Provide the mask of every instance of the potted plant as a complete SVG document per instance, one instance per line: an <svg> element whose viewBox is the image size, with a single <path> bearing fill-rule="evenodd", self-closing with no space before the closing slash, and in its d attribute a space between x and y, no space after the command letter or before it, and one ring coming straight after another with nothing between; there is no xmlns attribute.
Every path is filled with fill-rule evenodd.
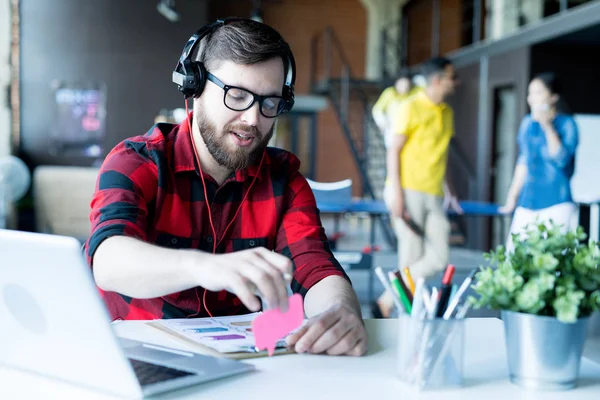
<svg viewBox="0 0 600 400"><path fill-rule="evenodd" d="M503 245L483 255L490 265L481 268L476 275L477 282L472 286L476 294L469 299L476 308L486 307L501 311L501 317L504 322L507 353L511 381L525 387L549 390L560 390L572 388L576 383L590 315L600 308L600 244L590 240L586 242L586 234L581 226L574 231L567 231L551 222L529 225L522 235L512 235L514 250L508 254Z"/></svg>

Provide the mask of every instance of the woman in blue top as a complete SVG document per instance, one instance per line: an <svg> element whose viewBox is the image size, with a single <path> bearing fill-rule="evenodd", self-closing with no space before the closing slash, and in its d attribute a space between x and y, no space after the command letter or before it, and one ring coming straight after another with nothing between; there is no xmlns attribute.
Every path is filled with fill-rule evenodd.
<svg viewBox="0 0 600 400"><path fill-rule="evenodd" d="M510 233L514 234L522 232L526 225L536 222L547 222L551 220L567 229L573 229L577 224L577 208L572 199L570 181L574 171L575 155L578 142L578 129L573 117L565 113L564 101L560 97L560 87L556 75L552 73L544 73L533 78L529 85L527 100L532 113L524 117L517 135L519 154L512 183L510 187L505 205L500 208L500 212L509 213L514 212ZM510 252L513 247L509 234L507 248Z"/></svg>

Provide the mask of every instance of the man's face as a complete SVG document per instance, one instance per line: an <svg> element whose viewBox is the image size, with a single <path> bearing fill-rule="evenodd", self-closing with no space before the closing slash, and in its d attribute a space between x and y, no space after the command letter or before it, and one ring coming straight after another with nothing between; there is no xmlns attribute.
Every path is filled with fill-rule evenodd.
<svg viewBox="0 0 600 400"><path fill-rule="evenodd" d="M458 82L457 76L454 67L450 64L444 68L444 71L439 77L438 83L442 94L445 97L450 95L454 93L456 86Z"/></svg>
<svg viewBox="0 0 600 400"><path fill-rule="evenodd" d="M202 138L213 158L221 165L231 170L239 170L257 162L272 136L275 118L267 118L260 113L258 100L246 111L234 111L226 107L224 103L224 90L208 80L202 94L195 102L194 109L194 118L198 126ZM241 65L228 61L222 62L220 66L209 71L226 85L240 87L259 95L281 95L284 81L284 69L282 60L278 57L267 61L252 65Z"/></svg>

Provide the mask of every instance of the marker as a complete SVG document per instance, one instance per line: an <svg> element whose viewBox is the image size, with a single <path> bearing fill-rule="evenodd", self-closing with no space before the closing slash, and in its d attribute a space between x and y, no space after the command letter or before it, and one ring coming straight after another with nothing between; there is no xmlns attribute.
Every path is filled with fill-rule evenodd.
<svg viewBox="0 0 600 400"><path fill-rule="evenodd" d="M455 296L453 296L444 314L443 319L449 319L456 308L462 297L471 284L476 274L477 270L475 269L471 271L471 272L463 282L456 292Z"/></svg>
<svg viewBox="0 0 600 400"><path fill-rule="evenodd" d="M416 288L414 294L414 299L412 304L412 308L411 315L413 318L422 319L421 315L426 308L424 302L424 291L425 279L420 277L417 281Z"/></svg>
<svg viewBox="0 0 600 400"><path fill-rule="evenodd" d="M464 319L467 313L470 308L471 304L470 302L465 302L457 312L456 317L456 319Z"/></svg>
<svg viewBox="0 0 600 400"><path fill-rule="evenodd" d="M250 283L249 286L254 295L260 299L262 306L262 310L266 310L271 308L267 302L263 295L253 283ZM282 277L288 291L288 297L291 296L291 290L289 290L290 284L292 279L292 275L287 273L282 273ZM281 306L279 307L283 312L287 312L287 304L285 308Z"/></svg>
<svg viewBox="0 0 600 400"><path fill-rule="evenodd" d="M413 300L413 295L412 293L404 281L404 279L401 274L399 270L394 270L396 271L392 271L397 278L409 302L412 304L414 299Z"/></svg>
<svg viewBox="0 0 600 400"><path fill-rule="evenodd" d="M442 281L441 293L440 297L439 304L436 314L438 318L442 317L447 308L452 288L452 278L455 271L455 267L451 264L449 264L444 274Z"/></svg>
<svg viewBox="0 0 600 400"><path fill-rule="evenodd" d="M448 302L450 303L455 295L457 291L458 287L456 284L452 284L451 291Z"/></svg>
<svg viewBox="0 0 600 400"><path fill-rule="evenodd" d="M398 293L400 300L406 311L410 316L412 309L411 303L409 300L405 291L404 291L398 278L394 273L388 271L388 275L391 283Z"/></svg>
<svg viewBox="0 0 600 400"><path fill-rule="evenodd" d="M421 339L420 347L418 352L416 372L417 370L417 382L421 382L424 369L423 367L426 361L427 355L427 350L430 344L432 325L428 323L423 322L423 335ZM431 320L434 319L439 298L438 293L438 289L434 285L431 289L430 302L429 300L425 319Z"/></svg>
<svg viewBox="0 0 600 400"><path fill-rule="evenodd" d="M410 271L408 267L405 267L403 271L406 279L406 281L410 290L414 297L415 291L415 284L410 273Z"/></svg>
<svg viewBox="0 0 600 400"><path fill-rule="evenodd" d="M422 291L422 295L425 314L424 319L427 318L427 315L429 311L432 307L431 302L431 294L428 287L424 284Z"/></svg>
<svg viewBox="0 0 600 400"><path fill-rule="evenodd" d="M433 319L435 316L438 308L439 298L439 293L438 288L434 286L431 290L431 294L427 316L428 319Z"/></svg>
<svg viewBox="0 0 600 400"><path fill-rule="evenodd" d="M406 313L398 297L394 291L380 266L375 268L375 272L378 278L382 284L384 288L392 297L394 303L400 313Z"/></svg>

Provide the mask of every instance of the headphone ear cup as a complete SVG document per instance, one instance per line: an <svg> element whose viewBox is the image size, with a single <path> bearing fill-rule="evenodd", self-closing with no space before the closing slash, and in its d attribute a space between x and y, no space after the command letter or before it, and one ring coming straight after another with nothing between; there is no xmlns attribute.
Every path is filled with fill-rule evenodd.
<svg viewBox="0 0 600 400"><path fill-rule="evenodd" d="M206 84L207 76L207 71L202 62L192 62L192 70L195 76L195 84L194 91L192 95L194 98L199 97L202 93Z"/></svg>
<svg viewBox="0 0 600 400"><path fill-rule="evenodd" d="M186 73L185 75L180 73L183 79L179 84L177 81L180 90L186 98L200 96L204 88L206 81L206 70L201 62L194 62L186 61L183 66Z"/></svg>
<svg viewBox="0 0 600 400"><path fill-rule="evenodd" d="M293 108L295 102L293 89L288 86L284 86L284 91L283 96L285 100L285 107L283 111L288 112Z"/></svg>

